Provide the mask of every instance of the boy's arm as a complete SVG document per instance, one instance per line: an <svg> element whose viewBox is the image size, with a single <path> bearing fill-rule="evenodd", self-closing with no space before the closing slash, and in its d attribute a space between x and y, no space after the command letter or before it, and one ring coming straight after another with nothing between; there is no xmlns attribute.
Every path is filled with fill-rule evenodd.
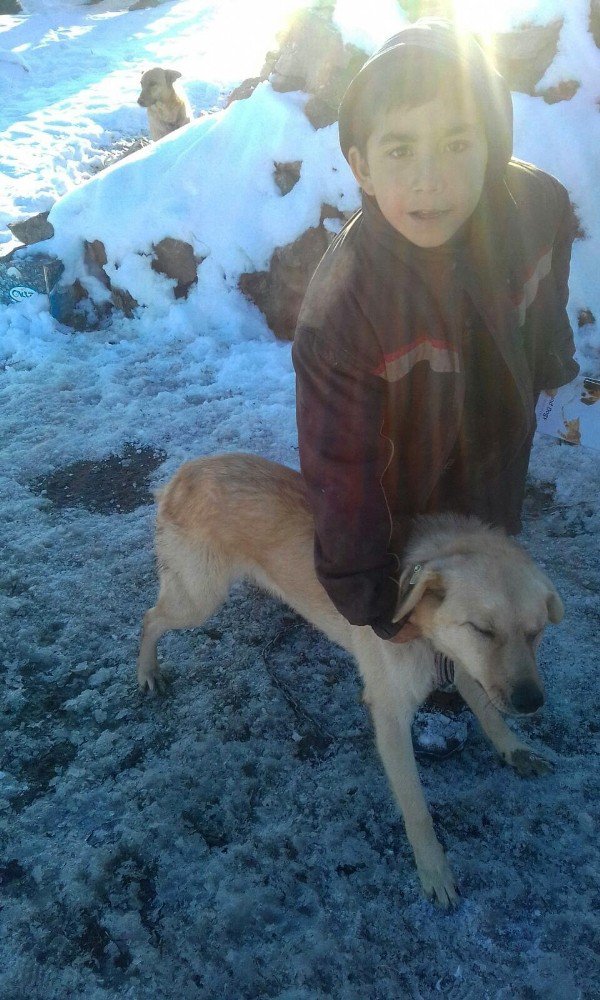
<svg viewBox="0 0 600 1000"><path fill-rule="evenodd" d="M551 341L544 359L542 384L544 389L555 389L571 381L579 373L579 366L574 359L575 348L572 329L567 314L567 306L569 295L568 282L569 278L572 246L577 229L577 220L566 190L561 186L559 194L562 204L562 211L553 248L552 258L551 277L554 281L556 293L556 320Z"/></svg>
<svg viewBox="0 0 600 1000"><path fill-rule="evenodd" d="M382 434L384 395L382 381L341 348L329 353L318 349L314 332L304 327L298 331L292 351L297 380L297 417L301 468L308 490L315 522L315 563L317 575L335 606L352 624L369 625L383 638L392 638L399 630L391 621L398 598L398 559L390 550L391 518L382 483L384 473L392 457L393 445Z"/></svg>

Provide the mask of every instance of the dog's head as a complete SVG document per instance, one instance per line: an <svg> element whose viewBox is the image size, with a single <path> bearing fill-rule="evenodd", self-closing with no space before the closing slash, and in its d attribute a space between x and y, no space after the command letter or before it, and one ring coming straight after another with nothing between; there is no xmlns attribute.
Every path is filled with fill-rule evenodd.
<svg viewBox="0 0 600 1000"><path fill-rule="evenodd" d="M166 100L173 92L173 82L181 77L181 73L174 70L164 69L160 67L154 67L143 74L141 78L141 92L137 100L138 104L143 107L150 107L158 102Z"/></svg>
<svg viewBox="0 0 600 1000"><path fill-rule="evenodd" d="M481 685L496 708L508 714L531 714L544 703L544 691L536 660L536 652L547 622L558 623L563 617L563 605L553 585L520 548L503 536L489 532L487 551L485 546L474 547L471 551L457 551L425 561L415 575L414 566L408 568L400 581L400 592L403 596L395 618L400 619L408 614L434 648L454 660ZM408 586L411 574L415 582Z"/></svg>

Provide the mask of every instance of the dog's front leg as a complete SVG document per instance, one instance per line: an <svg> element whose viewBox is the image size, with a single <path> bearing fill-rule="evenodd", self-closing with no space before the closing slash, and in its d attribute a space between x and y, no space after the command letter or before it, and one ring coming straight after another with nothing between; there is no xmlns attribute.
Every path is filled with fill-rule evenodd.
<svg viewBox="0 0 600 1000"><path fill-rule="evenodd" d="M523 777L528 777L550 773L553 769L551 762L534 751L514 734L490 700L483 687L463 669L455 663L455 683L461 696L477 718L480 725L502 759L513 768Z"/></svg>
<svg viewBox="0 0 600 1000"><path fill-rule="evenodd" d="M380 684L376 694L366 697L370 705L376 737L376 743L395 797L403 816L407 836L414 853L417 869L425 895L446 909L457 902L457 894L452 873L442 847L435 834L419 776L412 746L411 724L415 709L395 704L393 693Z"/></svg>

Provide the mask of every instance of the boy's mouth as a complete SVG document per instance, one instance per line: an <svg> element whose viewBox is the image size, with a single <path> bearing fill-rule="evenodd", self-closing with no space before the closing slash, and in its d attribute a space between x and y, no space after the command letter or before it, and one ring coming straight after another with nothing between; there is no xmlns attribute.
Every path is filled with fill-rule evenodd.
<svg viewBox="0 0 600 1000"><path fill-rule="evenodd" d="M449 213L449 210L432 210L426 211L422 210L418 211L409 212L409 215L413 218L419 221L433 221Z"/></svg>

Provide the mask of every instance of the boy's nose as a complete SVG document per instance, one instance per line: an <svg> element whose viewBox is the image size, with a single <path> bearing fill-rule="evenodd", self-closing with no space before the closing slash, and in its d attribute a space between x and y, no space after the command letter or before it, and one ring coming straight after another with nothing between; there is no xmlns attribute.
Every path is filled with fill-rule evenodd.
<svg viewBox="0 0 600 1000"><path fill-rule="evenodd" d="M439 165L434 157L421 157L416 163L412 187L415 192L434 192L440 190L443 183L441 172Z"/></svg>

